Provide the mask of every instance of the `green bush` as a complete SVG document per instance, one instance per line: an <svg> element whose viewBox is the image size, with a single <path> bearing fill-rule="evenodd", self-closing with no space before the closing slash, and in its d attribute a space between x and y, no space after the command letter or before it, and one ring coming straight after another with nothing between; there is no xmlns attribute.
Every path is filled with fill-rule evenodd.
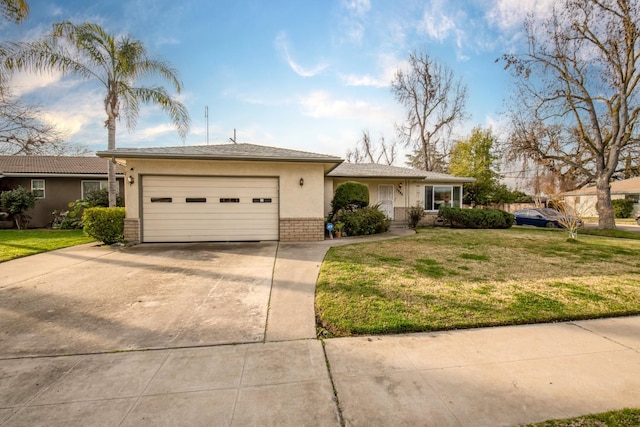
<svg viewBox="0 0 640 427"><path fill-rule="evenodd" d="M104 188L105 189L99 189L88 192L83 200L91 207L109 207L108 198L108 189ZM124 202L123 198L119 193L116 196L116 207L124 207Z"/></svg>
<svg viewBox="0 0 640 427"><path fill-rule="evenodd" d="M349 181L338 186L335 192L333 199L331 203L334 213L338 213L340 210L347 209L354 209L367 207L369 203L369 192L366 185L353 181Z"/></svg>
<svg viewBox="0 0 640 427"><path fill-rule="evenodd" d="M448 207L440 207L439 214L445 221L455 228L495 229L503 229L510 228L514 222L514 216L510 213L501 210L491 209L464 209Z"/></svg>
<svg viewBox="0 0 640 427"><path fill-rule="evenodd" d="M0 196L0 203L3 209L14 218L14 220L18 229L26 228L30 217L24 213L35 206L36 198L32 192L22 187L11 190L2 192Z"/></svg>
<svg viewBox="0 0 640 427"><path fill-rule="evenodd" d="M88 192L84 199L79 199L68 204L69 210L65 212L59 222L59 228L64 229L78 229L83 228L82 214L84 209L92 207L108 207L108 189L100 189ZM116 200L116 205L120 207L124 206L122 196L117 195Z"/></svg>
<svg viewBox="0 0 640 427"><path fill-rule="evenodd" d="M111 244L124 241L124 228L125 208L117 207L112 208L96 207L85 209L82 218L84 225L84 232L94 238L107 244Z"/></svg>
<svg viewBox="0 0 640 427"><path fill-rule="evenodd" d="M348 236L367 235L376 234L385 232L389 229L390 221L379 208L375 207L365 207L360 209L350 210L343 210L338 215L338 222L344 223L343 230Z"/></svg>
<svg viewBox="0 0 640 427"><path fill-rule="evenodd" d="M633 210L633 201L630 199L611 199L615 219L616 218L630 218L632 214Z"/></svg>

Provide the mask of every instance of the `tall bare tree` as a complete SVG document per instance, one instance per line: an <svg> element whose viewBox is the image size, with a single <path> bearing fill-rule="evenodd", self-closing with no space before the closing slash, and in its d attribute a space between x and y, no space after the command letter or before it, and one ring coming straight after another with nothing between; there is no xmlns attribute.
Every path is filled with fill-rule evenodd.
<svg viewBox="0 0 640 427"><path fill-rule="evenodd" d="M550 167L583 176L597 185L599 228L615 228L609 182L619 166L620 155L631 150L639 144L637 125L640 110L638 61L640 57L640 3L636 0L563 0L557 3L550 18L538 22L533 16L527 20L524 27L528 42L527 53L503 55L506 66L516 77L515 105L510 114L513 125L510 141L511 152L531 158Z"/></svg>
<svg viewBox="0 0 640 427"><path fill-rule="evenodd" d="M425 54L413 52L409 56L409 69L397 69L391 88L395 97L406 109L406 118L404 123L396 126L399 137L406 147L412 148L420 164L413 164L423 170L444 172L446 168L446 159L449 153L450 145L449 137L453 126L466 117L465 108L467 97L467 88L460 79L456 79L451 69L437 62Z"/></svg>
<svg viewBox="0 0 640 427"><path fill-rule="evenodd" d="M184 138L189 128L190 120L186 107L176 99L162 86L154 85L150 86L140 85L140 80L149 77L159 77L168 82L178 94L182 88L175 69L164 60L149 57L143 44L127 35L116 37L108 33L99 25L90 23L76 24L66 21L54 25L51 33L41 40L31 43L10 43L7 48L8 54L4 66L9 70L21 69L41 72L55 70L59 70L66 74L74 74L100 83L106 91L103 106L106 116L105 126L108 131L108 150L115 149L116 124L122 114L125 118L127 127L132 131L135 127L141 103L151 103L159 106L176 126L180 136ZM116 206L116 188L115 163L109 162L108 172L109 182L109 206Z"/></svg>
<svg viewBox="0 0 640 427"><path fill-rule="evenodd" d="M347 162L352 163L380 163L390 165L392 165L396 159L397 151L397 145L396 141L389 143L386 142L384 136L381 136L379 145L372 141L368 130L362 130L362 138L357 142L356 146L352 149L347 150L346 155Z"/></svg>
<svg viewBox="0 0 640 427"><path fill-rule="evenodd" d="M86 145L72 143L65 140L66 134L56 129L55 125L45 120L39 106L25 104L11 94L9 89L0 85L0 155L84 155L90 152Z"/></svg>

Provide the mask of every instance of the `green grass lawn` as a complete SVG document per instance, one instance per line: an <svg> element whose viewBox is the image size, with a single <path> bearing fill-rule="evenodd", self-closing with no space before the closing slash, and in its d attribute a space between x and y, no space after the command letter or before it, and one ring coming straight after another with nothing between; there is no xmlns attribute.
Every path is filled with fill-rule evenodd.
<svg viewBox="0 0 640 427"><path fill-rule="evenodd" d="M525 427L625 427L640 426L640 409L625 409L617 411L613 411L600 414L588 415L575 418L560 420L553 420L535 424L530 424Z"/></svg>
<svg viewBox="0 0 640 427"><path fill-rule="evenodd" d="M0 262L62 248L91 242L96 240L90 237L85 235L82 230L61 230L36 229L32 230L0 230Z"/></svg>
<svg viewBox="0 0 640 427"><path fill-rule="evenodd" d="M355 244L330 249L320 271L316 294L316 313L320 326L334 336L414 332L555 321L636 314L640 314L640 240L581 235L577 241L569 241L565 231L515 227L507 230L467 230L440 228L424 229L414 236L386 241Z"/></svg>
<svg viewBox="0 0 640 427"><path fill-rule="evenodd" d="M589 229L582 229L578 231L578 234L591 235L608 237L633 239L640 240L640 233L616 229Z"/></svg>

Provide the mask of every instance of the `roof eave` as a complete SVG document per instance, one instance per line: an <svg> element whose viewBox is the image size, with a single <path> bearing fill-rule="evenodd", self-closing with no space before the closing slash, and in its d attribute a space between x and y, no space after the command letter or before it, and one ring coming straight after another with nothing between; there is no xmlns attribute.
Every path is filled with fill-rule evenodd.
<svg viewBox="0 0 640 427"><path fill-rule="evenodd" d="M239 161L259 161L282 162L295 162L318 163L341 163L345 160L337 157L290 157L250 156L228 155L201 155L187 154L165 153L131 153L102 151L96 153L99 157L108 159L112 158L117 159L170 159L193 160L216 160Z"/></svg>
<svg viewBox="0 0 640 427"><path fill-rule="evenodd" d="M4 172L0 174L0 178L5 177L18 177L23 178L27 177L50 178L104 178L108 177L108 173L50 173L36 172L32 173L28 172L15 173L11 172ZM122 178L125 175L121 172L117 172L115 175Z"/></svg>
<svg viewBox="0 0 640 427"><path fill-rule="evenodd" d="M342 174L337 175L330 175L329 178L342 178L365 179L401 179L422 180L426 177L418 176L412 176L392 175L394 176L388 175L364 175Z"/></svg>
<svg viewBox="0 0 640 427"><path fill-rule="evenodd" d="M458 177L444 178L434 178L428 177L423 180L423 181L429 183L438 183L442 182L449 183L469 183L476 182L476 178L464 178Z"/></svg>

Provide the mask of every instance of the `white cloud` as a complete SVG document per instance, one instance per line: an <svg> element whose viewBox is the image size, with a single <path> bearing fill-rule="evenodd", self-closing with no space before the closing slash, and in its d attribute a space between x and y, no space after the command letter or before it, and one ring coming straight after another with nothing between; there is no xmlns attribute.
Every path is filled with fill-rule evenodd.
<svg viewBox="0 0 640 427"><path fill-rule="evenodd" d="M59 84L62 79L62 73L58 72L44 73L43 74L35 73L22 72L14 75L11 79L10 85L15 96L20 96L34 92L41 89Z"/></svg>
<svg viewBox="0 0 640 427"><path fill-rule="evenodd" d="M370 0L342 0L342 6L346 11L341 21L341 31L342 35L339 38L341 42L360 43L363 39L365 34L366 28L363 21L367 14L371 9L371 5Z"/></svg>
<svg viewBox="0 0 640 427"><path fill-rule="evenodd" d="M439 41L442 41L449 37L449 35L457 30L456 25L453 18L447 15L443 8L442 1L434 1L430 7L426 7L425 10L422 23L423 29L428 36Z"/></svg>
<svg viewBox="0 0 640 427"><path fill-rule="evenodd" d="M443 42L450 38L454 40L458 49L462 49L471 44L476 44L476 40L469 44L468 40L472 37L468 36L467 31L473 31L472 21L467 14L465 10L461 8L455 3L442 0L432 0L431 3L425 6L422 19L418 26L418 31L424 33L430 38L439 42ZM465 56L458 52L458 58L464 60Z"/></svg>
<svg viewBox="0 0 640 427"><path fill-rule="evenodd" d="M300 103L303 108L303 114L315 118L326 118L346 120L383 120L388 119L384 109L378 105L374 105L364 101L358 100L354 100L334 99L327 91L314 91L307 96L300 99Z"/></svg>
<svg viewBox="0 0 640 427"><path fill-rule="evenodd" d="M378 58L378 63L377 67L379 71L377 76L373 76L369 74L362 75L352 74L344 74L340 76L344 84L348 86L362 86L382 88L385 87L389 87L398 69L407 67L408 65L407 61L397 59L395 55L381 54Z"/></svg>
<svg viewBox="0 0 640 427"><path fill-rule="evenodd" d="M510 0L494 0L494 3L486 14L486 18L489 23L496 26L502 30L507 30L520 29L522 24L527 16L532 13L541 18L549 17L552 11L555 0L520 0L516 1Z"/></svg>
<svg viewBox="0 0 640 427"><path fill-rule="evenodd" d="M157 136L165 134L169 132L175 132L176 128L171 124L166 123L160 124L154 126L146 127L140 131L136 132L141 138L145 139L149 139L157 137Z"/></svg>
<svg viewBox="0 0 640 427"><path fill-rule="evenodd" d="M322 63L316 65L310 68L305 68L298 64L290 55L288 39L286 33L282 32L277 35L274 43L277 50L287 62L288 64L295 73L302 77L313 77L328 67L328 64Z"/></svg>
<svg viewBox="0 0 640 427"><path fill-rule="evenodd" d="M344 7L352 13L358 16L361 16L367 13L371 9L371 5L370 0L347 0L343 2Z"/></svg>

